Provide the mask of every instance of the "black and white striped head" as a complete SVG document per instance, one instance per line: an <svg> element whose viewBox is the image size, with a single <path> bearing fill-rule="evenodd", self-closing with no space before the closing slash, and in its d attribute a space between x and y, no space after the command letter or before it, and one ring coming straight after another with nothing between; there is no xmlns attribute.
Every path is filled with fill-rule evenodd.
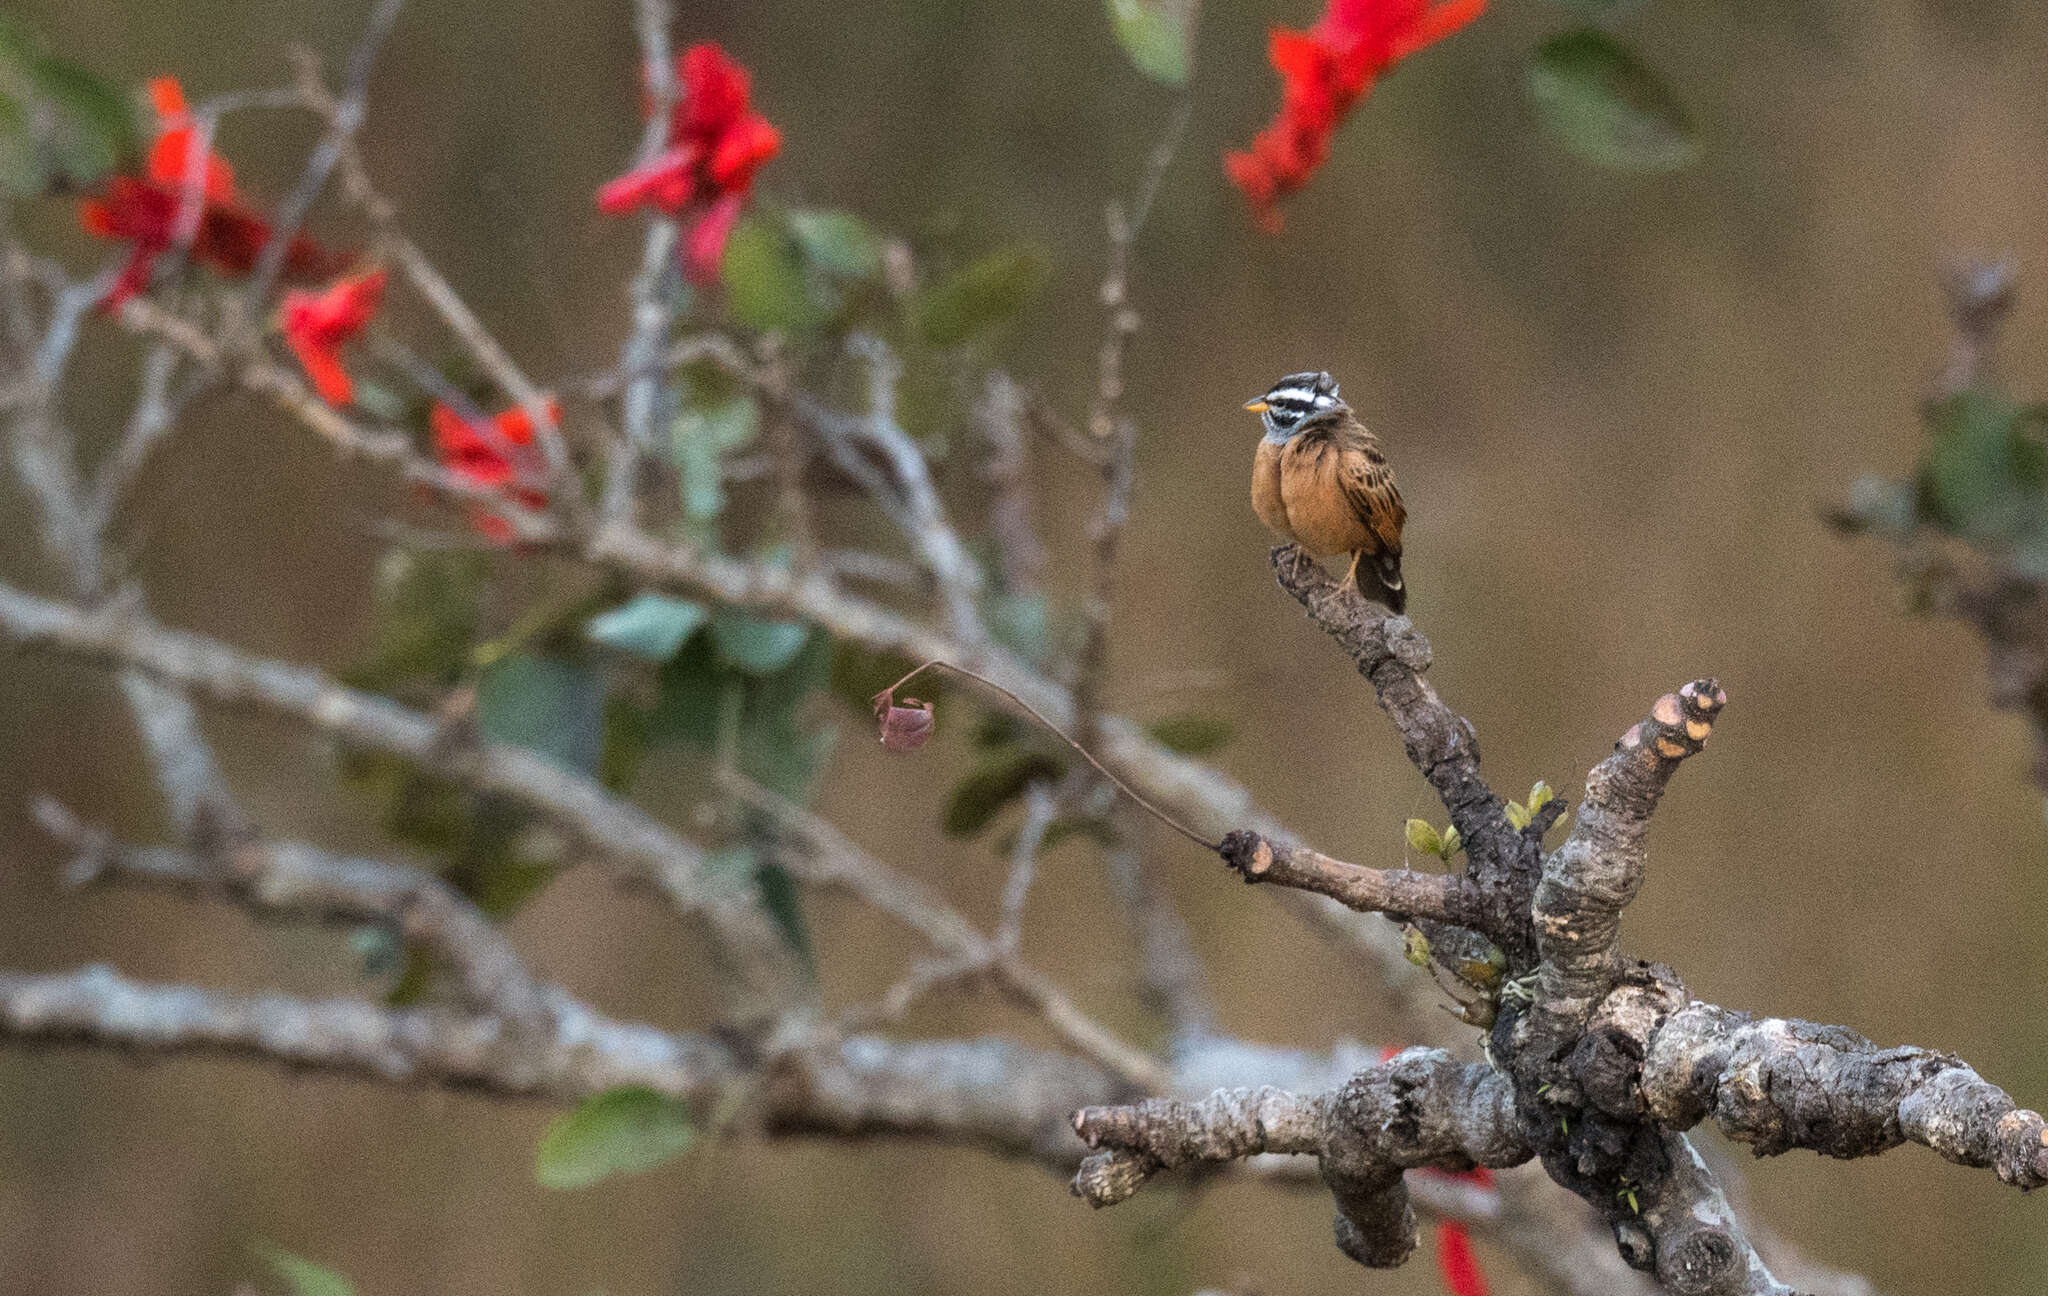
<svg viewBox="0 0 2048 1296"><path fill-rule="evenodd" d="M1349 408L1339 395L1337 383L1327 371L1293 374L1281 380L1262 396L1246 404L1245 409L1260 413L1267 440L1281 444L1316 421Z"/></svg>

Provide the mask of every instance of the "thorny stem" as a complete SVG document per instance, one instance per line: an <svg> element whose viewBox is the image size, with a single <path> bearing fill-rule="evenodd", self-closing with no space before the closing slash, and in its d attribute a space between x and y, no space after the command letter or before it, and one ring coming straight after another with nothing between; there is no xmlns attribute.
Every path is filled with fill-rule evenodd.
<svg viewBox="0 0 2048 1296"><path fill-rule="evenodd" d="M1000 694L1027 713L1043 727L1061 739L1131 800L1186 839L1220 855L1222 851L1222 843L1205 838L1147 800L1106 767L1076 740L1034 707L1009 689L971 670L937 659L922 663L876 695L873 701L879 706L892 699L895 692L927 669L941 669L974 681Z"/></svg>

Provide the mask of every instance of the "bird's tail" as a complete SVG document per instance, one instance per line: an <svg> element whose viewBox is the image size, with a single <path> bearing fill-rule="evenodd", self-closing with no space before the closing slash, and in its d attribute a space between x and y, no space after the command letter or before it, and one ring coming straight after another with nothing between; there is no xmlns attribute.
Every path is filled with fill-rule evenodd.
<svg viewBox="0 0 2048 1296"><path fill-rule="evenodd" d="M1354 569L1360 593L1368 598L1381 603L1398 615L1405 610L1406 592L1398 553L1383 551L1376 554L1359 553Z"/></svg>

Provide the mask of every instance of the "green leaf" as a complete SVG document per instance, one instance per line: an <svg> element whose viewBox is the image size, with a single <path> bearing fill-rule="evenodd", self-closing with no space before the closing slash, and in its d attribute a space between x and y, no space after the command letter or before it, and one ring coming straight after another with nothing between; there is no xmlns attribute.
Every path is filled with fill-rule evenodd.
<svg viewBox="0 0 2048 1296"><path fill-rule="evenodd" d="M980 833L1006 805L1020 796L1033 780L1058 776L1060 763L1039 752L1015 746L997 749L979 757L962 780L950 792L942 815L942 828L948 836L967 837Z"/></svg>
<svg viewBox="0 0 2048 1296"><path fill-rule="evenodd" d="M2029 434L2027 411L2002 392L1981 388L1961 392L1935 405L1929 413L1933 436L1924 474L1924 491L1932 518L1948 529L1971 540L2007 537L2042 530L2044 467L2042 445Z"/></svg>
<svg viewBox="0 0 2048 1296"><path fill-rule="evenodd" d="M1228 719L1210 714L1187 712L1160 719L1147 727L1151 735L1170 750L1184 755L1199 756L1219 750L1230 742L1234 735L1234 727Z"/></svg>
<svg viewBox="0 0 2048 1296"><path fill-rule="evenodd" d="M1443 838L1436 828L1427 821L1419 818L1409 818L1405 825L1405 834L1408 845L1419 853L1430 855L1440 855L1443 850Z"/></svg>
<svg viewBox="0 0 2048 1296"><path fill-rule="evenodd" d="M1526 829L1532 819L1532 811L1522 803L1509 801L1506 806L1506 816L1512 827L1518 832Z"/></svg>
<svg viewBox="0 0 2048 1296"><path fill-rule="evenodd" d="M789 722L750 717L742 721L737 737L736 756L743 774L795 804L807 803L837 741L837 731L828 727L806 729Z"/></svg>
<svg viewBox="0 0 2048 1296"><path fill-rule="evenodd" d="M883 270L882 241L860 216L843 210L813 209L792 211L788 217L790 230L805 258L819 270L848 280L863 280L877 278Z"/></svg>
<svg viewBox="0 0 2048 1296"><path fill-rule="evenodd" d="M472 645L478 631L487 560L480 554L392 549L378 563L375 627L368 656L342 674L345 683L379 692L396 692L409 683L439 688L457 682L469 669Z"/></svg>
<svg viewBox="0 0 2048 1296"><path fill-rule="evenodd" d="M1135 67L1148 78L1177 87L1186 84L1191 69L1195 0L1105 0L1116 38Z"/></svg>
<svg viewBox="0 0 2048 1296"><path fill-rule="evenodd" d="M78 64L63 59L46 57L35 61L31 74L36 95L51 112L51 131L43 141L53 177L74 188L90 185L118 166L137 149L136 113L133 100Z"/></svg>
<svg viewBox="0 0 2048 1296"><path fill-rule="evenodd" d="M820 324L832 314L834 303L820 299L806 275L801 252L793 239L768 219L756 216L742 221L728 239L720 269L732 316L748 327L764 331L802 332Z"/></svg>
<svg viewBox="0 0 2048 1296"><path fill-rule="evenodd" d="M1027 248L1009 248L986 254L923 292L912 306L917 329L928 342L940 346L956 345L1015 315L1038 292L1049 272L1043 256Z"/></svg>
<svg viewBox="0 0 2048 1296"><path fill-rule="evenodd" d="M1454 826L1448 826L1443 833L1439 853L1440 858L1447 861L1462 848L1463 842L1460 830Z"/></svg>
<svg viewBox="0 0 2048 1296"><path fill-rule="evenodd" d="M42 42L22 23L8 18L0 28L0 190L27 197L59 189L85 189L133 155L137 147L137 112L133 98L74 63L45 54Z"/></svg>
<svg viewBox="0 0 2048 1296"><path fill-rule="evenodd" d="M697 635L688 640L680 652L659 670L657 698L647 717L646 738L653 746L682 741L700 751L708 751L716 744L722 699L728 687L738 686L732 672L721 665L710 635Z"/></svg>
<svg viewBox="0 0 2048 1296"><path fill-rule="evenodd" d="M335 1271L307 1260L267 1240L251 1242L251 1251L267 1265L294 1296L353 1296L355 1289L349 1279Z"/></svg>
<svg viewBox="0 0 2048 1296"><path fill-rule="evenodd" d="M680 472L685 513L692 521L707 521L717 518L725 505L722 475L724 457L750 444L759 432L759 405L750 393L734 392L712 399L695 399L681 407L671 424L671 451Z"/></svg>
<svg viewBox="0 0 2048 1296"><path fill-rule="evenodd" d="M789 665L802 650L809 635L809 628L804 622L770 620L729 609L721 609L712 618L711 633L721 658L738 669L757 675L771 674Z"/></svg>
<svg viewBox="0 0 2048 1296"><path fill-rule="evenodd" d="M765 863L756 868L753 880L765 908L780 934L811 977L816 977L815 957L807 922L801 904L801 894L792 875L779 864Z"/></svg>
<svg viewBox="0 0 2048 1296"><path fill-rule="evenodd" d="M1653 72L1615 39L1590 27L1558 35L1539 46L1525 72L1525 90L1539 122L1573 155L1592 164L1626 171L1660 173L1680 169L1693 161L1699 151L1691 126L1672 95Z"/></svg>
<svg viewBox="0 0 2048 1296"><path fill-rule="evenodd" d="M622 796L630 791L651 741L650 710L621 692L607 696L604 711L602 751L597 772L600 783L610 792Z"/></svg>
<svg viewBox="0 0 2048 1296"><path fill-rule="evenodd" d="M1002 593L992 596L986 601L985 614L991 631L1002 644L1033 664L1042 664L1051 648L1051 621L1048 601L1043 593L1021 594Z"/></svg>
<svg viewBox="0 0 2048 1296"><path fill-rule="evenodd" d="M489 742L528 748L569 769L588 774L596 771L602 748L604 688L601 678L588 666L554 657L519 652L500 660L484 673L478 689L477 714L479 730Z"/></svg>
<svg viewBox="0 0 2048 1296"><path fill-rule="evenodd" d="M591 619L585 626L588 638L647 661L662 662L674 656L691 634L709 618L709 612L701 604L652 592L641 594L622 605Z"/></svg>
<svg viewBox="0 0 2048 1296"><path fill-rule="evenodd" d="M40 164L32 135L30 113L0 84L0 191L26 197L39 195L46 188L46 176Z"/></svg>
<svg viewBox="0 0 2048 1296"><path fill-rule="evenodd" d="M696 1136L685 1104L647 1087L628 1086L596 1094L550 1124L538 1144L535 1168L537 1183L549 1189L575 1189L589 1186L616 1174L634 1174L652 1169L687 1151Z"/></svg>
<svg viewBox="0 0 2048 1296"><path fill-rule="evenodd" d="M1556 0L1565 8L1581 14L1590 19L1601 20L1619 17L1638 7L1642 0Z"/></svg>
<svg viewBox="0 0 2048 1296"><path fill-rule="evenodd" d="M1532 815L1546 805L1556 799L1556 792L1543 780L1539 779L1532 786L1527 799L1527 806Z"/></svg>

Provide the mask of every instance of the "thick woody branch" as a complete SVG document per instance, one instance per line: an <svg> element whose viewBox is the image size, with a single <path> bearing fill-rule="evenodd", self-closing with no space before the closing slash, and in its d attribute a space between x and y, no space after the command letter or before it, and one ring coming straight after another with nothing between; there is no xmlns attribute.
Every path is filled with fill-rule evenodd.
<svg viewBox="0 0 2048 1296"><path fill-rule="evenodd" d="M1617 983L1620 916L1641 885L1646 867L1645 842L1649 821L1678 763L1701 750L1727 697L1714 679L1696 680L1656 700L1650 716L1630 729L1617 743L1615 753L1591 771L1571 835L1546 861L1533 906L1535 935L1543 959L1535 1004L1522 1025L1521 1066L1550 1064L1576 1043L1592 1008Z"/></svg>
<svg viewBox="0 0 2048 1296"><path fill-rule="evenodd" d="M1470 722L1450 709L1424 677L1432 659L1430 645L1409 620L1340 587L1313 559L1292 544L1274 548L1271 559L1280 585L1308 610L1311 619L1335 640L1371 684L1379 704L1401 736L1409 759L1436 791L1467 844L1467 858L1476 881L1487 884L1533 868L1533 852L1506 818L1504 804L1483 779L1476 732Z"/></svg>
<svg viewBox="0 0 2048 1296"><path fill-rule="evenodd" d="M532 1021L542 1014L544 993L506 937L472 902L437 878L417 870L368 859L345 857L304 842L273 841L242 832L221 837L205 852L127 845L78 819L59 803L44 797L34 809L43 828L74 852L65 880L75 885L115 882L156 886L199 895L225 895L259 914L334 922L386 924L409 942L436 952L451 970L465 1004L518 1021Z"/></svg>
<svg viewBox="0 0 2048 1296"><path fill-rule="evenodd" d="M1257 833L1238 831L1224 836L1221 853L1225 863L1248 883L1270 883L1324 895L1355 911L1424 919L1476 928L1486 923L1486 908L1479 889L1462 875L1399 869L1382 870L1338 860L1304 847L1275 842Z"/></svg>
<svg viewBox="0 0 2048 1296"><path fill-rule="evenodd" d="M1333 1092L1303 1097L1274 1088L1219 1090L1197 1103L1155 1099L1128 1107L1084 1109L1074 1115L1075 1130L1095 1152L1084 1162L1074 1181L1074 1192L1098 1207L1125 1200L1157 1172L1269 1153L1315 1154L1338 1207L1337 1239L1345 1253L1368 1267L1392 1267L1404 1261L1416 1246L1415 1223L1402 1172L1419 1166L1453 1170L1516 1165L1532 1155L1516 1120L1510 1083L1489 1067L1458 1064L1441 1050L1411 1049L1377 1067L1362 1070Z"/></svg>
<svg viewBox="0 0 2048 1296"><path fill-rule="evenodd" d="M1114 1078L1082 1059L997 1038L901 1040L866 1034L777 1055L765 1075L760 1060L710 1036L609 1019L550 986L543 1029L513 1033L500 1019L434 1006L400 1009L355 999L320 1000L138 982L98 965L50 975L0 971L0 1039L19 1044L67 1044L145 1054L231 1057L407 1086L435 1086L503 1097L569 1102L624 1085L643 1085L710 1111L742 1091L761 1130L770 1135L927 1140L1028 1158L1070 1173L1083 1156L1070 1121L1075 1110L1116 1100L1121 1088ZM1220 1079L1241 1086L1271 1076L1285 1083L1328 1084L1331 1059L1230 1043L1191 1056L1179 1092ZM1493 1194L1435 1180L1417 1185L1417 1202L1434 1213L1488 1228L1499 1215Z"/></svg>
<svg viewBox="0 0 2048 1296"><path fill-rule="evenodd" d="M2001 1181L2028 1190L2048 1185L2048 1125L2040 1114L2022 1108L1957 1057L1914 1047L1883 1048L1845 1028L1777 1018L1759 1019L1695 1001L1664 1018L1643 1043L1641 1097L1649 1116L1677 1130L1710 1118L1728 1138L1751 1145L1758 1155L1774 1155L1799 1147L1841 1159L1874 1155L1908 1142L1919 1143L1958 1165L1994 1169ZM1624 991L1602 1016L1625 1020L1632 1011L1625 1001L1644 992Z"/></svg>

